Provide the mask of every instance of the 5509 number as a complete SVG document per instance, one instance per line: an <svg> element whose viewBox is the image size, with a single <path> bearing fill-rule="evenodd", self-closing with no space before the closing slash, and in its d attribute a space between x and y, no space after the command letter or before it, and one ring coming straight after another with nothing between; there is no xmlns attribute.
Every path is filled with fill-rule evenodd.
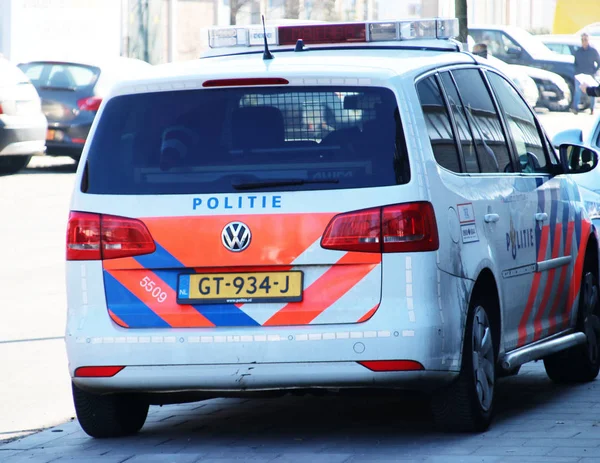
<svg viewBox="0 0 600 463"><path fill-rule="evenodd" d="M157 286L155 282L146 276L140 282L140 286L152 295L158 302L162 303L166 301L168 297L167 292L163 291L161 287Z"/></svg>

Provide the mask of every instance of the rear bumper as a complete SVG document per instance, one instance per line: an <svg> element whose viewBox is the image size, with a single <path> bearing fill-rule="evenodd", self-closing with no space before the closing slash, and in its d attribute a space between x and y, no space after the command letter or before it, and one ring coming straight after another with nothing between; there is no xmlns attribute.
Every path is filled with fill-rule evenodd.
<svg viewBox="0 0 600 463"><path fill-rule="evenodd" d="M439 384L454 378L460 369L466 307L460 302L468 300L464 292L469 292L473 282L444 273L437 268L435 254L387 255L383 265L405 271L382 271L381 304L368 320L358 323L309 324L290 326L218 326L197 328L171 327L124 328L111 319L107 306L102 261L67 261L67 328L65 337L71 377L80 366L125 366L123 370L109 378L74 378L75 383L83 388L112 392L131 390L142 392L208 391L216 397L220 391L278 390L292 388L359 388L381 387L419 389L426 383ZM421 363L423 371L374 372L358 363L379 360L409 360ZM412 274L419 276L418 285Z"/></svg>
<svg viewBox="0 0 600 463"><path fill-rule="evenodd" d="M74 382L78 387L94 392L110 392L115 390L133 392L206 392L208 396L230 395L239 392L325 388L326 389L353 388L397 388L411 390L431 390L456 378L458 372L439 371L374 372L355 362L321 362L317 363L238 364L230 365L193 365L139 366L127 367L112 378L75 378Z"/></svg>
<svg viewBox="0 0 600 463"><path fill-rule="evenodd" d="M45 153L45 140L47 124L45 117L43 115L30 117L5 116L0 116L0 155L40 155Z"/></svg>
<svg viewBox="0 0 600 463"><path fill-rule="evenodd" d="M69 124L54 122L49 123L48 129L53 130L56 135L55 140L46 140L47 154L53 156L68 156L74 158L80 158L84 145L90 130L92 122L86 122L80 123L76 121Z"/></svg>

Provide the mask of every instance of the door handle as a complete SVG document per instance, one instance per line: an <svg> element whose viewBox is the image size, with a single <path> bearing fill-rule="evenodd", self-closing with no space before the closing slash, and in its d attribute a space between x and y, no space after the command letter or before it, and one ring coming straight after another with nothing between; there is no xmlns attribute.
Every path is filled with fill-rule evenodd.
<svg viewBox="0 0 600 463"><path fill-rule="evenodd" d="M535 216L536 221L543 222L547 220L548 220L548 214L546 213L536 213Z"/></svg>
<svg viewBox="0 0 600 463"><path fill-rule="evenodd" d="M486 223L494 223L499 221L500 217L498 214L494 213L489 213L484 216L484 219Z"/></svg>

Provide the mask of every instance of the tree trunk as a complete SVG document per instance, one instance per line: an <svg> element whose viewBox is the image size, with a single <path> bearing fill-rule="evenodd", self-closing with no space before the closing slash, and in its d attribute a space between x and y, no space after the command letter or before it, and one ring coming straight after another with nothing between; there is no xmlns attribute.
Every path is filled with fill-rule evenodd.
<svg viewBox="0 0 600 463"><path fill-rule="evenodd" d="M467 0L455 0L455 16L459 21L459 35L458 39L461 43L466 44L467 42L468 31L467 14Z"/></svg>
<svg viewBox="0 0 600 463"><path fill-rule="evenodd" d="M300 0L285 0L285 4L284 17L287 19L298 19L300 16Z"/></svg>

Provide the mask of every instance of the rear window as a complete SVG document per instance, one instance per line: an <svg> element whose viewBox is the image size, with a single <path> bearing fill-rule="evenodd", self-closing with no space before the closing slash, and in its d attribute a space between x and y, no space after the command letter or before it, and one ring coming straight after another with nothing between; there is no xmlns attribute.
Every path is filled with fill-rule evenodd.
<svg viewBox="0 0 600 463"><path fill-rule="evenodd" d="M375 88L290 87L262 88L253 87L165 92L120 96L109 101L104 109L89 150L84 191L95 194L171 194L226 193L244 191L277 191L357 188L394 185L407 182L409 175L395 95L389 89Z"/></svg>
<svg viewBox="0 0 600 463"><path fill-rule="evenodd" d="M76 64L60 63L28 63L19 65L20 68L37 88L65 89L78 90L93 85L99 77L100 69L95 67Z"/></svg>

